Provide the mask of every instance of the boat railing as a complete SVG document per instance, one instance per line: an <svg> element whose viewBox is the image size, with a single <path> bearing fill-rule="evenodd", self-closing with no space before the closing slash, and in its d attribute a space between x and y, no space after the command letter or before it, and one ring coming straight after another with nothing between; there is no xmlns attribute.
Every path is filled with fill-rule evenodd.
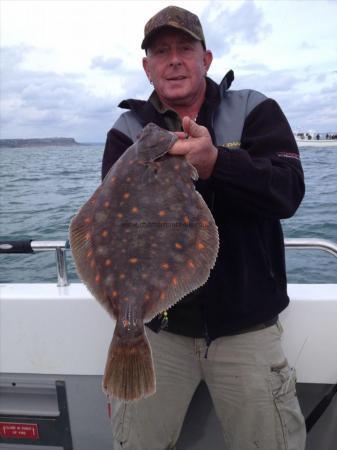
<svg viewBox="0 0 337 450"><path fill-rule="evenodd" d="M25 241L0 241L0 254L22 254L35 253L49 251L54 251L56 258L57 280L57 286L64 287L69 285L67 269L66 253L70 248L69 241L41 241L27 240ZM284 241L286 248L293 249L308 249L321 250L329 253L333 255L337 258L337 244L329 240L314 238L286 238Z"/></svg>
<svg viewBox="0 0 337 450"><path fill-rule="evenodd" d="M1 241L0 244L0 253L21 254L26 254L50 251L54 251L56 258L57 280L57 286L64 287L69 285L67 269L66 251L70 249L70 245L68 240L64 241L42 241L27 240L23 241L7 241L9 242Z"/></svg>

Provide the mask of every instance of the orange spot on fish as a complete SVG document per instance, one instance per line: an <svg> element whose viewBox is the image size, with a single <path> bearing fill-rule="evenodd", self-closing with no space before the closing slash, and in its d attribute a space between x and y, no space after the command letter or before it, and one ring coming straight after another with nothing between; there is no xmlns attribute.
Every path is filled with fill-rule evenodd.
<svg viewBox="0 0 337 450"><path fill-rule="evenodd" d="M131 210L132 213L138 213L139 212L139 208L137 207L133 207Z"/></svg>
<svg viewBox="0 0 337 450"><path fill-rule="evenodd" d="M117 213L117 218L121 219L122 217L123 219L123 214L121 213Z"/></svg>
<svg viewBox="0 0 337 450"><path fill-rule="evenodd" d="M125 274L124 273L120 273L119 278L121 279L125 279Z"/></svg>
<svg viewBox="0 0 337 450"><path fill-rule="evenodd" d="M180 249L182 249L183 248L181 244L177 242L173 245L175 245L175 248Z"/></svg>
<svg viewBox="0 0 337 450"><path fill-rule="evenodd" d="M103 230L101 233L102 238L103 237L107 237L108 235L108 231L107 230Z"/></svg>
<svg viewBox="0 0 337 450"><path fill-rule="evenodd" d="M112 263L111 259L107 259L106 261L105 259L105 265L106 267L110 267L112 264Z"/></svg>
<svg viewBox="0 0 337 450"><path fill-rule="evenodd" d="M205 245L200 242L199 241L196 245L197 249L199 250L203 250L205 247Z"/></svg>
<svg viewBox="0 0 337 450"><path fill-rule="evenodd" d="M136 264L138 262L138 258L134 257L133 257L129 259L129 262L132 264Z"/></svg>
<svg viewBox="0 0 337 450"><path fill-rule="evenodd" d="M146 279L148 276L148 274L144 273L140 276L144 279Z"/></svg>
<svg viewBox="0 0 337 450"><path fill-rule="evenodd" d="M166 211L162 210L160 211L158 212L160 213L158 213L160 217L162 217L166 215Z"/></svg>
<svg viewBox="0 0 337 450"><path fill-rule="evenodd" d="M100 283L101 279L101 277L98 273L95 278L95 281L96 283Z"/></svg>
<svg viewBox="0 0 337 450"><path fill-rule="evenodd" d="M209 226L209 222L206 220L201 220L200 223L202 227L208 227Z"/></svg>
<svg viewBox="0 0 337 450"><path fill-rule="evenodd" d="M144 298L147 302L150 298L150 295L147 293L145 293Z"/></svg>
<svg viewBox="0 0 337 450"><path fill-rule="evenodd" d="M130 322L128 320L124 319L122 322L122 323L125 329L126 328L128 327Z"/></svg>
<svg viewBox="0 0 337 450"><path fill-rule="evenodd" d="M88 257L86 258L91 258L93 254L93 252L94 251L90 250L88 251L86 256Z"/></svg>
<svg viewBox="0 0 337 450"><path fill-rule="evenodd" d="M191 260L189 260L187 264L189 268L190 267L191 268L195 268L195 265L193 261Z"/></svg>
<svg viewBox="0 0 337 450"><path fill-rule="evenodd" d="M111 178L111 183L114 183L116 181L116 177L114 176L112 177Z"/></svg>
<svg viewBox="0 0 337 450"><path fill-rule="evenodd" d="M123 194L123 198L126 199L128 199L130 197L130 193L126 192Z"/></svg>
<svg viewBox="0 0 337 450"><path fill-rule="evenodd" d="M110 206L110 202L109 201L105 201L104 203L104 207L107 208Z"/></svg>
<svg viewBox="0 0 337 450"><path fill-rule="evenodd" d="M90 267L93 268L95 267L95 262L93 259L90 263Z"/></svg>
<svg viewBox="0 0 337 450"><path fill-rule="evenodd" d="M125 297L121 299L125 302L128 302L129 300L129 298L127 297Z"/></svg>
<svg viewBox="0 0 337 450"><path fill-rule="evenodd" d="M115 290L113 290L112 293L112 298L116 298L118 296L118 292Z"/></svg>
<svg viewBox="0 0 337 450"><path fill-rule="evenodd" d="M161 267L166 270L169 269L169 264L167 263L163 263L162 262Z"/></svg>
<svg viewBox="0 0 337 450"><path fill-rule="evenodd" d="M189 218L187 217L189 216L184 216L183 221L184 224L188 225L190 222Z"/></svg>
<svg viewBox="0 0 337 450"><path fill-rule="evenodd" d="M93 220L89 217L86 217L84 220L84 221L86 224L90 224L92 221Z"/></svg>
<svg viewBox="0 0 337 450"><path fill-rule="evenodd" d="M178 283L177 277L173 277L172 280L172 284L176 286Z"/></svg>
<svg viewBox="0 0 337 450"><path fill-rule="evenodd" d="M180 164L175 164L174 167L175 170L180 170Z"/></svg>
<svg viewBox="0 0 337 450"><path fill-rule="evenodd" d="M91 238L91 234L90 233L86 233L85 238L85 240L90 240Z"/></svg>
<svg viewBox="0 0 337 450"><path fill-rule="evenodd" d="M164 300L165 298L166 297L164 292L161 292L160 296L160 300Z"/></svg>

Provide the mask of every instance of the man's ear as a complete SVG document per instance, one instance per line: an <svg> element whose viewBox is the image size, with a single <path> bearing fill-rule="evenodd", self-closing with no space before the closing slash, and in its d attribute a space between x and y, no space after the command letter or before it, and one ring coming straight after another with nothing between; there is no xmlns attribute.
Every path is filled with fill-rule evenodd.
<svg viewBox="0 0 337 450"><path fill-rule="evenodd" d="M143 57L143 60L142 61L144 70L149 80L151 81L150 75L149 64L147 57Z"/></svg>
<svg viewBox="0 0 337 450"><path fill-rule="evenodd" d="M204 58L203 56L204 62L204 66L207 74L207 72L212 62L213 58L212 52L210 50L206 50L204 53Z"/></svg>

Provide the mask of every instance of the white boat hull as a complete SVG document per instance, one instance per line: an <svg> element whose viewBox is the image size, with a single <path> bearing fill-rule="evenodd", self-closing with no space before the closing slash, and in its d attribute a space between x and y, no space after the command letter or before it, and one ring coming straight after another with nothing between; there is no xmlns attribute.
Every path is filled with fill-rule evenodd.
<svg viewBox="0 0 337 450"><path fill-rule="evenodd" d="M296 144L297 142L298 147L336 147L337 149L337 140L323 140L325 139L318 140L310 139L312 140L304 139L296 139Z"/></svg>
<svg viewBox="0 0 337 450"><path fill-rule="evenodd" d="M101 382L107 351L113 332L114 322L82 284L72 284L66 287L58 287L52 284L9 284L0 286L0 362L1 366L0 383L8 394L9 404L13 412L13 401L9 395L22 387L27 392L26 386L43 385L61 380L66 387L73 446L68 448L76 450L91 450L96 447L102 450L111 450L111 430L105 404L105 398L101 390ZM337 360L336 356L337 328L337 284L306 285L290 284L288 289L291 300L290 306L279 316L284 330L283 345L290 364L296 368L299 383L298 390L305 416L326 392L327 386L337 382ZM208 447L217 450L225 450L223 438L206 387L202 384L196 394L189 409L176 450L203 450ZM337 433L333 425L337 414L336 400L309 435L307 450L331 450L335 448ZM38 399L32 398L30 405L35 410ZM0 450L9 450L8 444L0 444ZM58 409L54 401L50 408ZM324 429L331 429L328 434Z"/></svg>
<svg viewBox="0 0 337 450"><path fill-rule="evenodd" d="M0 340L1 370L8 373L102 375L108 347L113 334L114 322L98 302L94 300L84 285L76 284L60 288L52 284L9 284L0 286L1 298ZM290 306L279 316L284 330L283 343L285 351L291 365L295 366L299 381L307 383L337 383L337 359L330 356L336 353L337 331L337 284L290 284L288 290L291 300Z"/></svg>

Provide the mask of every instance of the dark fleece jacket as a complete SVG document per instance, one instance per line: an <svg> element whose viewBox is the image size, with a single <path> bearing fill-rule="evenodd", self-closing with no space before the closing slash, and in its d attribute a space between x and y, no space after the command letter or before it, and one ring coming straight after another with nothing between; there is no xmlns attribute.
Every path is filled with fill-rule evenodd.
<svg viewBox="0 0 337 450"><path fill-rule="evenodd" d="M233 334L266 322L278 315L288 304L283 235L280 219L292 217L304 196L304 179L297 146L292 131L279 105L273 99L265 99L247 115L243 128L239 148L233 149L218 145L218 157L212 174L208 180L197 180L196 186L211 210L219 229L220 249L216 264L207 283L196 291L188 295L169 310L168 331L188 336L199 337L205 336L210 340L226 335ZM108 133L102 165L102 178L106 175L111 166L132 143L132 139L113 127ZM206 96L196 122L207 127L215 144L215 132L213 128L213 116L221 101L219 86L208 78ZM122 102L119 106L134 111L142 127L151 121L166 129L164 116L157 111L150 101L128 100ZM160 330L161 320L160 315L148 324L151 329Z"/></svg>

